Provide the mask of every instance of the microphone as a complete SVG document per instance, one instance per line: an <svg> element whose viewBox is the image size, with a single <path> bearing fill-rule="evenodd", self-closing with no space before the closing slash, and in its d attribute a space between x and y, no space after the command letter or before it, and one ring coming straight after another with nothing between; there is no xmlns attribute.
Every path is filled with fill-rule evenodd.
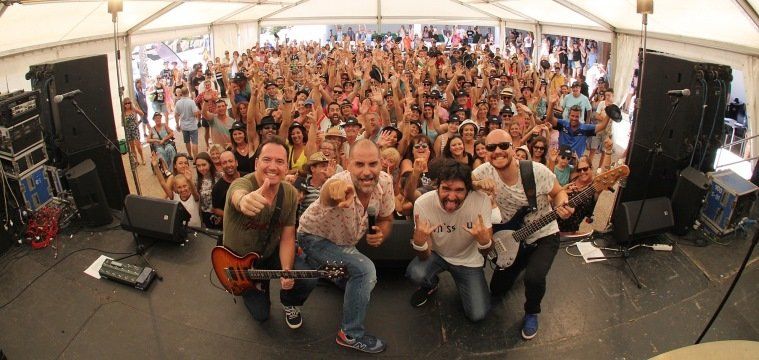
<svg viewBox="0 0 759 360"><path fill-rule="evenodd" d="M369 207L367 208L368 220L368 226L367 233L369 234L373 234L377 232L372 228L377 225L376 224L377 211L375 207Z"/></svg>
<svg viewBox="0 0 759 360"><path fill-rule="evenodd" d="M64 99L69 98L71 98L77 95L82 93L82 91L78 89L62 94L56 95L53 99L55 103L61 103Z"/></svg>
<svg viewBox="0 0 759 360"><path fill-rule="evenodd" d="M680 90L671 90L667 92L667 95L671 96L680 97L685 97L690 96L691 92L689 89L684 89Z"/></svg>

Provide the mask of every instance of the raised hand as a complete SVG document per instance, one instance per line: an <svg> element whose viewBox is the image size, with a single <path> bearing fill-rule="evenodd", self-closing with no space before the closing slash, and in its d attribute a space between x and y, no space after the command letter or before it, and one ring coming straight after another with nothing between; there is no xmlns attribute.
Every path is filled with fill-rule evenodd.
<svg viewBox="0 0 759 360"><path fill-rule="evenodd" d="M417 174L421 174L427 171L427 159L423 158L416 158L414 161L413 168L413 172Z"/></svg>
<svg viewBox="0 0 759 360"><path fill-rule="evenodd" d="M491 233L490 228L485 227L483 218L481 214L478 217L477 221L475 221L471 229L467 228L464 229L473 236L475 241L480 245L484 245L488 244L491 240Z"/></svg>
<svg viewBox="0 0 759 360"><path fill-rule="evenodd" d="M549 152L549 157L554 163L558 158L559 152L557 148L551 148Z"/></svg>
<svg viewBox="0 0 759 360"><path fill-rule="evenodd" d="M392 142L393 142L391 138L393 134L393 130L385 130L380 133L380 136L377 142L377 146L381 148L392 146Z"/></svg>
<svg viewBox="0 0 759 360"><path fill-rule="evenodd" d="M338 207L344 208L348 208L354 200L355 190L352 185L342 180L334 180L329 183L328 193L331 200L336 203Z"/></svg>
<svg viewBox="0 0 759 360"><path fill-rule="evenodd" d="M431 235L434 231L439 225L432 225L429 221L420 219L420 217L417 213L416 215L414 215L415 224L413 236L413 240L417 245L425 243L429 240Z"/></svg>
<svg viewBox="0 0 759 360"><path fill-rule="evenodd" d="M271 206L271 200L267 199L267 194L273 193L272 189L273 187L268 178L265 178L263 184L256 190L245 195L240 199L238 207L242 213L248 216L253 217L257 216L267 206Z"/></svg>
<svg viewBox="0 0 759 360"><path fill-rule="evenodd" d="M336 172L337 163L336 160L333 159L329 161L327 168L327 172L326 174L328 178L333 176Z"/></svg>

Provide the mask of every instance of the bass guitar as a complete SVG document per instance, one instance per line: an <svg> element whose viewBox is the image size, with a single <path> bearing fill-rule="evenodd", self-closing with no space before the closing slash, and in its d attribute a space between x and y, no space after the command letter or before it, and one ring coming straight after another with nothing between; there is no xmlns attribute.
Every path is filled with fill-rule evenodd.
<svg viewBox="0 0 759 360"><path fill-rule="evenodd" d="M262 289L259 285L261 281L279 278L305 279L318 278L336 279L345 277L348 275L346 266L330 265L332 264L323 265L319 270L258 270L254 268L255 262L261 257L257 253L253 252L241 257L230 250L222 246L215 246L212 251L212 264L215 272L223 287L229 292L234 295L240 295L245 291L252 288Z"/></svg>
<svg viewBox="0 0 759 360"><path fill-rule="evenodd" d="M523 207L509 222L502 224L493 224L493 246L487 257L500 268L505 268L511 266L516 258L519 249L520 243L545 226L556 220L558 216L555 210L548 213L536 220L518 229L514 228L515 224L521 225L526 214ZM568 203L568 207L575 207L592 199L595 193L611 188L617 181L629 175L629 169L625 164L607 171L595 177L592 184L570 199Z"/></svg>

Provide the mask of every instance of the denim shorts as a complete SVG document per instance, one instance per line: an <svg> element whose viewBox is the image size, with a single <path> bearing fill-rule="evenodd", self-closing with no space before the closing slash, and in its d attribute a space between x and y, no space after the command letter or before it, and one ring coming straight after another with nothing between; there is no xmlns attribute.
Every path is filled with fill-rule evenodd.
<svg viewBox="0 0 759 360"><path fill-rule="evenodd" d="M194 144L198 144L198 131L197 129L195 130L182 130L183 139L185 144L190 143Z"/></svg>

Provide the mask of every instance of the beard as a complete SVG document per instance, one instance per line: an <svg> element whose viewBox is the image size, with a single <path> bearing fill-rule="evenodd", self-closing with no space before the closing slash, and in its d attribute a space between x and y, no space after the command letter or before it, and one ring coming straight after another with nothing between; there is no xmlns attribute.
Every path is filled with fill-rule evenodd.
<svg viewBox="0 0 759 360"><path fill-rule="evenodd" d="M353 182L354 188L358 191L364 194L371 194L374 189L378 183L378 175L374 175L362 176L358 177L352 174L351 175Z"/></svg>
<svg viewBox="0 0 759 360"><path fill-rule="evenodd" d="M447 198L444 198L440 199L441 206L442 206L444 210L450 213L455 211L460 208L460 207L463 202L463 200L457 199L452 199L445 197Z"/></svg>
<svg viewBox="0 0 759 360"><path fill-rule="evenodd" d="M499 170L501 170L509 167L511 164L513 160L513 156L510 156L507 154L503 155L498 155L500 156L496 157L493 155L491 155L490 162L493 167Z"/></svg>

